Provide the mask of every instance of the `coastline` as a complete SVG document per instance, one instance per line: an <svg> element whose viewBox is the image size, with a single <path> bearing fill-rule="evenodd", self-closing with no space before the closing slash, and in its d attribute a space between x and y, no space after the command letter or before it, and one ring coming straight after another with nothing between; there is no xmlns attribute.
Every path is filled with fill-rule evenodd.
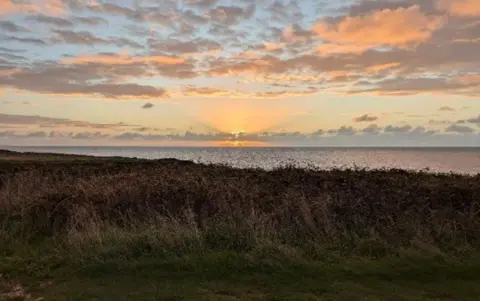
<svg viewBox="0 0 480 301"><path fill-rule="evenodd" d="M260 169L240 169L222 165L210 165L172 159L155 160L9 152L0 151L0 239L4 242L0 248L0 283L8 290L8 284L21 283L25 291L49 300L235 300L350 300L353 296L369 300L475 300L479 293L476 284L480 276L480 175L439 174L398 170L313 170L288 166L268 171Z"/></svg>
<svg viewBox="0 0 480 301"><path fill-rule="evenodd" d="M246 169L257 168L268 170L290 166L305 169L330 170L347 169L380 170L402 169L408 171L418 171L432 173L454 173L464 175L475 175L480 173L480 148L465 147L446 148L431 147L427 148L417 147L413 148L393 147L386 148L380 147L355 147L351 148L337 147L229 147L225 148L219 147L119 147L93 146L78 147L74 146L48 147L38 147L5 147L5 152L29 154L31 158L38 158L42 154L51 158L74 156L105 158L153 160L175 159L209 165L214 164Z"/></svg>

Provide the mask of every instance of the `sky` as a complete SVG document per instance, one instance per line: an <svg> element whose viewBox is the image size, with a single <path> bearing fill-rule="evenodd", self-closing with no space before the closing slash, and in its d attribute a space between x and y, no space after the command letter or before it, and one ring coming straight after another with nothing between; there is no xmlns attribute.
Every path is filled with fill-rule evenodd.
<svg viewBox="0 0 480 301"><path fill-rule="evenodd" d="M238 146L480 146L480 0L143 0L0 0L0 145L87 145Z"/></svg>

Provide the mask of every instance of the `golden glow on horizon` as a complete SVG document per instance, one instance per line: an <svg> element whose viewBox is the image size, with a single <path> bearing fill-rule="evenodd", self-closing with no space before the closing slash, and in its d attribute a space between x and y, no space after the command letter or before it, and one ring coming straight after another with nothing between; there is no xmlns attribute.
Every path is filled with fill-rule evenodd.
<svg viewBox="0 0 480 301"><path fill-rule="evenodd" d="M266 142L262 141L230 141L226 140L224 141L220 141L214 144L214 146L221 147L262 147L269 146L270 144Z"/></svg>
<svg viewBox="0 0 480 301"><path fill-rule="evenodd" d="M296 116L291 108L276 106L267 106L265 103L261 104L253 102L227 100L223 101L215 101L204 104L200 107L196 107L194 114L196 119L207 126L219 132L227 133L231 133L238 136L241 133L259 133L271 130L278 126L290 117Z"/></svg>

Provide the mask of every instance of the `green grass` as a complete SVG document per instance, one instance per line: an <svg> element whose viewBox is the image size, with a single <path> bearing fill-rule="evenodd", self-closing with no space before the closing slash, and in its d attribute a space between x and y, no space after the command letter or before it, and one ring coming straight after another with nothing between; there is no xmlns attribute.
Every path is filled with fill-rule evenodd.
<svg viewBox="0 0 480 301"><path fill-rule="evenodd" d="M449 300L480 300L480 177L395 170L341 170L327 171L289 167L268 171L252 169L235 169L227 166L201 165L175 160L154 161L130 159L24 154L0 151L0 300L114 300Z"/></svg>
<svg viewBox="0 0 480 301"><path fill-rule="evenodd" d="M34 259L35 264L30 263L28 273L20 272L17 279L22 280L27 289L34 296L41 296L48 300L477 300L480 295L480 261L447 260L440 258L408 254L402 256L373 260L354 258L340 258L323 261L304 260L288 256L280 257L273 254L243 254L236 252L209 252L204 254L169 258L147 257L125 260L120 259L84 265L60 262L50 259L39 265L39 258ZM10 263L12 266L2 266L2 269L15 269L19 263Z"/></svg>

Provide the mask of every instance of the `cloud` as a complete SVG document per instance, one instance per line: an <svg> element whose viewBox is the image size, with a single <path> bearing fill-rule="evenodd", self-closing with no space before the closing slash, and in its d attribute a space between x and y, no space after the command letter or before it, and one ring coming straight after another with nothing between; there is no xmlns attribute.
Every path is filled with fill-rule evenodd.
<svg viewBox="0 0 480 301"><path fill-rule="evenodd" d="M31 105L30 102L25 101L21 102L17 101L13 102L15 101L4 101L1 103L5 104L9 104L24 105Z"/></svg>
<svg viewBox="0 0 480 301"><path fill-rule="evenodd" d="M218 2L218 0L187 0L186 3L190 6L203 9L207 9L215 6Z"/></svg>
<svg viewBox="0 0 480 301"><path fill-rule="evenodd" d="M367 127L361 130L362 133L375 135L380 133L382 129L377 125L376 124L372 124Z"/></svg>
<svg viewBox="0 0 480 301"><path fill-rule="evenodd" d="M244 8L236 6L218 6L212 9L208 13L208 15L212 21L224 24L232 25L237 24L245 19L248 19L252 17L254 13L256 8L255 4L251 4L248 8Z"/></svg>
<svg viewBox="0 0 480 301"><path fill-rule="evenodd" d="M454 112L456 111L456 109L448 106L443 106L438 109L439 111Z"/></svg>
<svg viewBox="0 0 480 301"><path fill-rule="evenodd" d="M435 130L428 130L424 127L422 126L418 126L414 128L408 133L411 135L432 135L437 133L437 131Z"/></svg>
<svg viewBox="0 0 480 301"><path fill-rule="evenodd" d="M210 64L208 72L211 75L237 75L243 73L250 73L254 74L267 73L282 73L286 71L286 67L280 59L271 56L266 57L256 58L245 60L236 61L234 60L226 60L218 59L209 63Z"/></svg>
<svg viewBox="0 0 480 301"><path fill-rule="evenodd" d="M0 29L1 29L8 32L16 33L25 32L29 32L30 30L25 27L18 25L10 21L0 21Z"/></svg>
<svg viewBox="0 0 480 301"><path fill-rule="evenodd" d="M266 11L270 14L266 16L266 21L277 22L283 24L293 24L301 20L304 16L296 0L286 2L278 0L275 0L271 5L267 6Z"/></svg>
<svg viewBox="0 0 480 301"><path fill-rule="evenodd" d="M119 77L141 75L146 72L143 66L103 66L95 65L63 66L54 64L45 66L43 65L28 69L19 70L8 77L0 77L0 86L7 86L18 89L23 90L40 93L72 95L93 95L102 96L108 98L162 98L168 96L164 89L146 85L141 85L133 83L91 83L96 79L102 81L109 76L112 80Z"/></svg>
<svg viewBox="0 0 480 301"><path fill-rule="evenodd" d="M403 48L425 42L430 39L434 31L440 28L444 21L442 17L424 15L420 10L419 6L415 5L408 8L387 9L371 12L365 15L352 17L347 16L337 20L327 19L321 20L312 28L319 38L326 42L317 48L322 53L347 52L358 52L373 48L384 46L398 47Z"/></svg>
<svg viewBox="0 0 480 301"><path fill-rule="evenodd" d="M78 133L71 135L72 140L73 139L90 140L100 139L104 139L110 137L110 135L108 134L103 133L99 132L80 132L82 133Z"/></svg>
<svg viewBox="0 0 480 301"><path fill-rule="evenodd" d="M60 141L70 141L64 139L83 140L90 140L105 139L110 137L111 135L100 132L83 132L75 133L71 132L51 131L49 132L45 131L27 132L21 133L10 131L0 132L0 138L4 137L8 138L21 139L21 140L28 139L34 139L38 141L40 139L56 139L60 138Z"/></svg>
<svg viewBox="0 0 480 301"><path fill-rule="evenodd" d="M184 95L189 96L214 96L225 95L229 94L229 91L224 89L220 89L204 87L188 86L183 89L183 91Z"/></svg>
<svg viewBox="0 0 480 301"><path fill-rule="evenodd" d="M279 43L263 42L262 44L252 47L252 49L259 51L272 52L277 53L282 52L282 48L283 48L287 45L284 43ZM259 55L256 53L255 52L253 57L257 57ZM248 57L248 55L246 55L242 57Z"/></svg>
<svg viewBox="0 0 480 301"><path fill-rule="evenodd" d="M456 16L465 17L480 16L480 2L477 0L438 0L438 8L447 11L451 14Z"/></svg>
<svg viewBox="0 0 480 301"><path fill-rule="evenodd" d="M209 18L203 14L199 15L194 12L191 10L185 10L182 15L183 19L189 23L189 24L198 25L206 24L209 22Z"/></svg>
<svg viewBox="0 0 480 301"><path fill-rule="evenodd" d="M413 129L411 125L399 126L398 126L389 125L385 127L384 130L385 133L406 133Z"/></svg>
<svg viewBox="0 0 480 301"><path fill-rule="evenodd" d="M161 5L155 6L141 7L137 5L133 8L112 3L104 3L94 2L86 3L82 2L78 3L71 3L72 7L78 10L86 10L95 13L100 13L111 16L121 16L135 22L142 22L147 21L171 27L173 20L176 16L174 12L175 5L171 5L172 1L162 1Z"/></svg>
<svg viewBox="0 0 480 301"><path fill-rule="evenodd" d="M144 46L130 39L121 37L117 37L115 38L111 38L109 39L111 43L119 47L125 48L123 47L129 47L137 49L143 49L144 47Z"/></svg>
<svg viewBox="0 0 480 301"><path fill-rule="evenodd" d="M467 122L471 123L478 124L480 125L480 115L476 116L478 117L472 117L474 118L467 119Z"/></svg>
<svg viewBox="0 0 480 301"><path fill-rule="evenodd" d="M316 88L310 87L304 90L289 90L273 91L259 92L235 90L229 90L220 88L202 87L198 87L189 85L191 86L185 86L182 90L182 95L187 96L215 97L222 96L228 96L233 98L260 99L274 99L281 98L302 96L311 95L315 94L319 92Z"/></svg>
<svg viewBox="0 0 480 301"><path fill-rule="evenodd" d="M431 125L447 125L452 123L452 121L448 120L438 120L432 119L428 121L428 124Z"/></svg>
<svg viewBox="0 0 480 301"><path fill-rule="evenodd" d="M142 127L138 128L133 129L138 132L147 132L151 131L156 132L160 131L160 129L148 127ZM175 130L171 128L167 128L169 129L165 129L168 130Z"/></svg>
<svg viewBox="0 0 480 301"><path fill-rule="evenodd" d="M217 51L221 50L220 44L214 41L199 38L189 41L182 41L175 39L163 40L159 41L157 40L153 40L149 41L150 47L151 48L156 50L173 54L201 53L212 51Z"/></svg>
<svg viewBox="0 0 480 301"><path fill-rule="evenodd" d="M112 70L109 74L113 77L117 77L113 70L120 69L127 76L146 76L150 77L157 76L161 76L175 78L191 78L197 76L195 69L195 64L190 60L176 56L155 55L151 56L132 56L121 54L100 54L96 55L87 55L68 58L62 60L63 65L75 68L81 68L85 70L91 69L98 70Z"/></svg>
<svg viewBox="0 0 480 301"><path fill-rule="evenodd" d="M44 15L32 15L27 17L27 20L31 20L40 23L57 26L58 27L69 27L73 26L73 22L69 20L63 18L50 16Z"/></svg>
<svg viewBox="0 0 480 301"><path fill-rule="evenodd" d="M39 131L37 132L29 133L25 136L32 138L43 138L47 137L47 134L43 131Z"/></svg>
<svg viewBox="0 0 480 301"><path fill-rule="evenodd" d="M195 133L188 131L184 134L143 134L131 132L127 132L113 137L113 139L120 140L135 140L158 141L201 141L205 142L212 141L223 141L235 138L234 134L226 133L215 133L207 134Z"/></svg>
<svg viewBox="0 0 480 301"><path fill-rule="evenodd" d="M304 43L310 41L314 38L315 34L313 31L303 29L300 25L296 24L294 24L289 26L283 31L282 36L285 41L292 43L301 42L299 43Z"/></svg>
<svg viewBox="0 0 480 301"><path fill-rule="evenodd" d="M30 1L7 0L3 0L0 4L0 15L16 14L21 13L38 13L40 12L53 15L59 14L64 12L65 8L63 0L56 0Z"/></svg>
<svg viewBox="0 0 480 301"><path fill-rule="evenodd" d="M390 62L392 63L387 63L375 65L365 68L369 71L375 72L379 72L387 70L401 66L401 63L397 62Z"/></svg>
<svg viewBox="0 0 480 301"><path fill-rule="evenodd" d="M89 94L98 95L108 98L127 97L152 98L162 98L166 96L166 91L161 88L156 88L151 86L147 86L135 84L102 84L82 85L78 85L72 84L61 88L63 87L58 87L52 91L47 91L52 93L61 94L66 94L89 95Z"/></svg>
<svg viewBox="0 0 480 301"><path fill-rule="evenodd" d="M66 64L70 64L77 65L94 63L98 64L111 65L124 65L142 63L151 63L165 65L170 65L181 64L185 62L184 58L172 56L131 56L117 55L103 55L85 56L81 56L70 58L63 59L62 63Z"/></svg>
<svg viewBox="0 0 480 301"><path fill-rule="evenodd" d="M110 77L113 81L117 78L125 80L126 78L151 77L160 76L174 78L191 78L197 76L194 63L183 58L171 56L133 56L109 54L105 55L83 56L66 59L62 61L65 67L72 69L79 69L88 73L94 73L94 76L103 78Z"/></svg>
<svg viewBox="0 0 480 301"><path fill-rule="evenodd" d="M57 29L53 31L55 35L52 40L56 43L61 43L92 46L95 45L115 45L119 47L124 47L128 46L133 48L140 49L144 48L142 45L130 39L123 37L118 37L102 38L95 35L91 33L86 31L82 31L62 30Z"/></svg>
<svg viewBox="0 0 480 301"><path fill-rule="evenodd" d="M86 9L92 12L108 14L109 15L115 15L122 16L135 21L141 21L145 20L144 13L131 8L111 3L101 3L93 2L92 4L82 5L81 8Z"/></svg>
<svg viewBox="0 0 480 301"><path fill-rule="evenodd" d="M60 118L48 117L36 115L26 115L4 114L0 113L0 125L36 125L42 127L74 127L81 128L104 129L109 129L124 128L134 126L122 123L95 123L84 121L73 120L66 118Z"/></svg>
<svg viewBox="0 0 480 301"><path fill-rule="evenodd" d="M277 91L259 92L253 93L252 97L263 99L283 98L288 97L293 97L311 95L317 94L319 92L316 88L312 87L309 88L305 90L287 90Z"/></svg>
<svg viewBox="0 0 480 301"><path fill-rule="evenodd" d="M61 42L71 44L91 45L98 44L109 44L108 40L100 38L89 32L85 31L80 31L78 32L70 30L61 30L57 29L53 31L55 35L54 40L56 42Z"/></svg>
<svg viewBox="0 0 480 301"><path fill-rule="evenodd" d="M353 120L356 122L370 122L378 120L378 117L376 116L372 116L368 114L364 114L364 115L356 117Z"/></svg>
<svg viewBox="0 0 480 301"><path fill-rule="evenodd" d="M38 9L35 5L28 3L21 3L23 2L17 3L16 1L12 0L4 0L1 2L0 9L0 14L10 14L21 13L37 11Z"/></svg>
<svg viewBox="0 0 480 301"><path fill-rule="evenodd" d="M453 124L451 125L445 129L446 132L461 133L463 134L468 133L473 133L474 131L473 129L467 126L460 125L456 124Z"/></svg>
<svg viewBox="0 0 480 301"><path fill-rule="evenodd" d="M102 25L107 25L108 23L109 22L105 19L100 17L95 17L89 16L91 17L85 17L75 16L73 19L74 22L78 22L79 23L93 26Z"/></svg>
<svg viewBox="0 0 480 301"><path fill-rule="evenodd" d="M357 132L357 130L350 126L342 126L338 129L329 130L328 133L331 134L335 134L339 136L352 136L356 134Z"/></svg>
<svg viewBox="0 0 480 301"><path fill-rule="evenodd" d="M142 107L144 109L149 109L154 107L154 104L153 104L149 102L145 103Z"/></svg>
<svg viewBox="0 0 480 301"><path fill-rule="evenodd" d="M23 61L27 60L27 57L19 55L17 55L9 53L0 53L0 57L2 57L9 60L12 64L13 61Z"/></svg>
<svg viewBox="0 0 480 301"><path fill-rule="evenodd" d="M0 47L0 51L4 52L13 53L24 53L27 51L24 49L15 49L3 47Z"/></svg>
<svg viewBox="0 0 480 301"><path fill-rule="evenodd" d="M423 93L429 93L433 92L440 93L448 93L469 95L470 94L475 95L480 92L480 84L475 82L468 83L452 78L438 77L440 78L419 78L397 77L398 78L387 79L368 84L374 86L372 87L357 89L353 89L348 92L349 94L366 93L376 93L382 95L393 95L391 96L400 95L409 95Z"/></svg>
<svg viewBox="0 0 480 301"><path fill-rule="evenodd" d="M15 37L6 37L6 39L4 40L17 42L30 44L40 46L44 46L49 44L43 40L35 38L25 38L17 37L13 36Z"/></svg>
<svg viewBox="0 0 480 301"><path fill-rule="evenodd" d="M421 127L411 128L409 131L386 133L376 125L371 125L361 131L345 126L335 130L328 130L320 129L312 133L290 132L235 133L214 132L206 133L198 133L190 131L183 133L173 133L174 129L164 129L172 133L164 134L145 133L149 131L156 132L161 130L146 127L138 128L125 132L116 135L99 131L95 132L87 131L78 133L53 131L49 132L27 132L22 133L10 131L0 132L0 138L6 138L15 144L16 139L28 139L32 138L41 139L50 139L47 143L51 143L52 139L61 138L64 144L73 142L65 139L78 139L90 142L97 140L104 145L128 142L130 143L149 142L154 145L158 142L162 144L177 145L186 143L186 145L214 145L249 142L254 143L258 141L258 145L284 145L327 146L409 146L416 145L429 146L474 145L480 135L470 132L465 133L451 132L454 134L444 134Z"/></svg>
<svg viewBox="0 0 480 301"><path fill-rule="evenodd" d="M420 11L427 13L438 13L437 6L437 0L388 0L384 1L374 0L360 0L350 3L339 10L340 12L345 13L350 16L355 16L364 15L371 12L376 11L388 9L394 10L400 8L408 8L415 5L420 7Z"/></svg>

